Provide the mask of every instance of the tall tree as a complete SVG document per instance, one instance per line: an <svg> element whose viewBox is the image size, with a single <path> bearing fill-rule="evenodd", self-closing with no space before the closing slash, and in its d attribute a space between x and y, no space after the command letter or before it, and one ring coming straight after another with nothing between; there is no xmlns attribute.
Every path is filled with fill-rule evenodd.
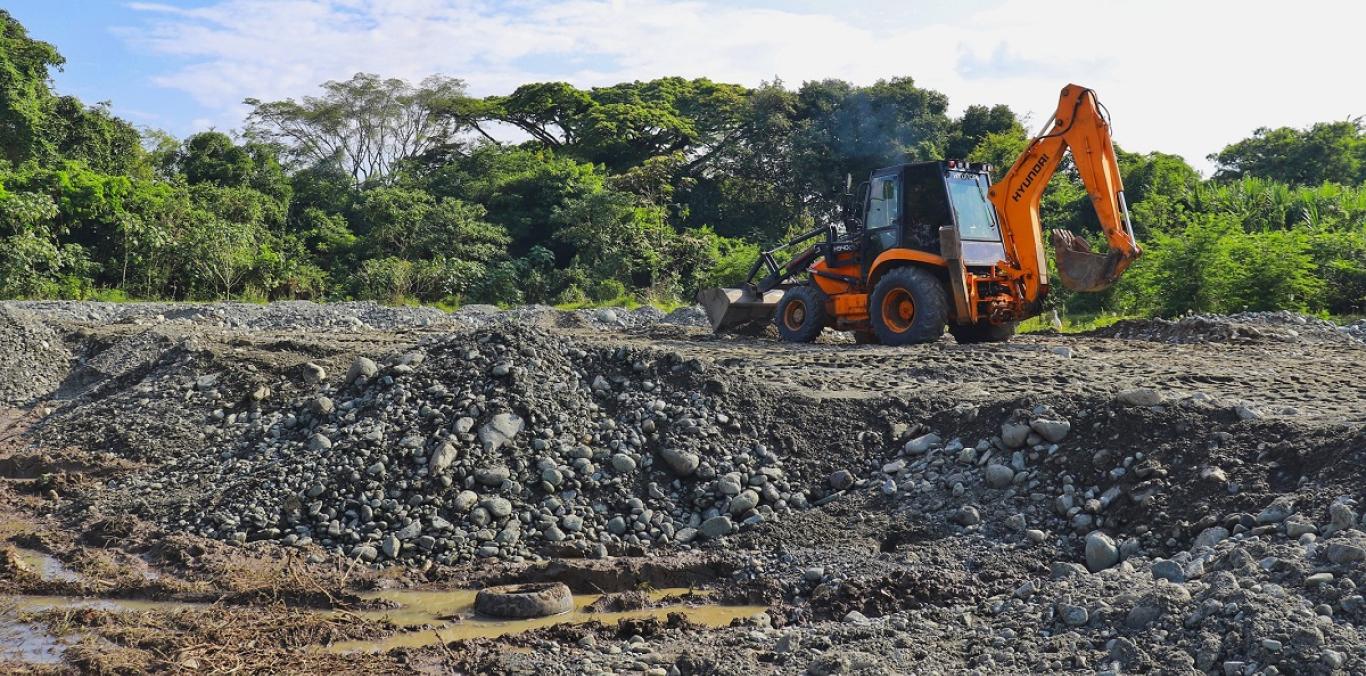
<svg viewBox="0 0 1366 676"><path fill-rule="evenodd" d="M1232 144L1208 158L1220 166L1214 178L1222 180L1249 177L1267 178L1295 185L1316 185L1326 182L1354 185L1366 182L1366 127L1359 118L1346 121L1316 124L1304 130L1283 127L1275 129L1258 128L1251 137Z"/></svg>
<svg viewBox="0 0 1366 676"><path fill-rule="evenodd" d="M267 102L249 98L244 102L253 108L248 118L248 130L284 147L291 158L306 166L321 163L334 163L349 175L358 187L370 182L386 184L395 168L402 163L453 144L466 122L459 116L449 114L466 95L463 81L443 76L430 76L416 86L400 79L383 79L374 74L359 73L346 81L329 81L322 86L322 96Z"/></svg>

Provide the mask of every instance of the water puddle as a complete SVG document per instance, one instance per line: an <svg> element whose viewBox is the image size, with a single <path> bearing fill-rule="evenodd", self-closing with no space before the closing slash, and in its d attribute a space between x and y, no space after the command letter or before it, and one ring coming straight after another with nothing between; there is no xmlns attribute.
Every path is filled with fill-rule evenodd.
<svg viewBox="0 0 1366 676"><path fill-rule="evenodd" d="M43 580L48 581L78 582L80 578L78 574L68 568L59 560L48 554L34 550L22 548L16 548L16 558L24 567L40 575Z"/></svg>
<svg viewBox="0 0 1366 676"><path fill-rule="evenodd" d="M733 620L747 618L766 610L766 606L700 604L695 601L701 594L695 591L691 603L666 599L688 594L690 589L678 588L656 590L646 594L651 602L667 602L664 606L617 612L592 612L586 608L602 596L595 594L575 594L575 610L555 616L522 620L512 620L483 616L474 611L475 590L424 591L420 590L392 590L363 594L364 598L400 604L398 608L356 611L352 615L377 621L388 621L402 628L413 628L382 639L339 642L326 649L338 653L381 652L400 647L421 647L456 640L502 637L563 623L576 624L597 621L610 626L623 619L665 618L672 613L681 613L694 623L709 627L727 627ZM136 599L107 599L58 596L17 596L0 600L0 657L34 663L60 662L62 650L83 637L54 637L41 627L18 620L23 614L51 610L88 608L116 612L170 611L184 609L208 608L208 604ZM313 612L328 614L336 611L318 610Z"/></svg>
<svg viewBox="0 0 1366 676"><path fill-rule="evenodd" d="M736 619L749 617L766 610L766 606L743 606L671 603L660 607L616 612L592 612L586 608L601 597L596 594L575 594L575 610L554 616L521 620L512 620L483 616L474 611L475 590L426 591L414 590L390 590L367 595L371 599L380 599L400 604L401 608L358 612L360 616L376 620L387 620L401 627L432 627L414 631L397 633L385 639L338 642L328 648L333 652L381 652L400 647L416 648L456 640L500 637L564 623L578 624L597 621L610 626L623 619L665 618L671 613L681 613L697 624L709 627L725 627ZM655 602L689 593L687 588L654 590L648 594L650 601Z"/></svg>

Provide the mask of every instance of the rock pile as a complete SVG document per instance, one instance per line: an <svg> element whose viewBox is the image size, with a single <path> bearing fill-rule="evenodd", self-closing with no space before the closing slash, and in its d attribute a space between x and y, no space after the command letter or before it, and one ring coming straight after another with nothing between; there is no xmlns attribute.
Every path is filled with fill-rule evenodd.
<svg viewBox="0 0 1366 676"><path fill-rule="evenodd" d="M206 435L226 442L218 451L190 456L114 487L154 519L212 537L238 541L268 539L301 546L312 542L366 561L455 562L481 557L517 558L570 549L599 554L720 537L806 504L806 495L790 486L780 458L743 430L724 393L726 385L699 360L624 348L583 347L563 335L507 324L494 330L453 334L428 341L415 350L376 361L359 357L341 379L304 368L306 393L275 405L271 393L285 391L286 383L264 383L242 410L217 409L208 417Z"/></svg>
<svg viewBox="0 0 1366 676"><path fill-rule="evenodd" d="M1247 312L1228 315L1192 315L1173 320L1159 319L1124 320L1090 333L1095 336L1178 344L1195 343L1250 342L1320 340L1337 342L1346 339L1361 339L1366 336L1366 324L1359 330L1339 326L1328 321L1287 311Z"/></svg>
<svg viewBox="0 0 1366 676"><path fill-rule="evenodd" d="M0 306L0 369L0 406L24 406L54 391L61 383L69 369L71 356L57 333L27 312Z"/></svg>

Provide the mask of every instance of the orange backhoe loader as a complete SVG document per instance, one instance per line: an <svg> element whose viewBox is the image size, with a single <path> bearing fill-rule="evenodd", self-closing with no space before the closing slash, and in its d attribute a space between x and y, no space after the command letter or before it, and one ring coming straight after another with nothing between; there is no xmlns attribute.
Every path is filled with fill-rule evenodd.
<svg viewBox="0 0 1366 676"><path fill-rule="evenodd" d="M1039 215L1040 199L1064 152L1069 149L1097 213L1109 247L1109 254L1094 254L1086 240L1062 229L1052 231L1058 274L1066 287L1084 292L1107 289L1141 253L1130 223L1107 117L1093 90L1075 85L1064 87L1054 116L999 181L991 185L988 166L952 160L911 163L875 170L860 190L860 199L846 213L843 231L833 225L818 228L759 256L742 289L704 289L698 297L717 331L760 320L773 320L785 341L812 342L825 327L854 332L857 342L900 345L938 340L946 326L960 342L1005 341L1013 334L1018 321L1037 315L1050 287ZM782 263L778 255L821 238Z"/></svg>

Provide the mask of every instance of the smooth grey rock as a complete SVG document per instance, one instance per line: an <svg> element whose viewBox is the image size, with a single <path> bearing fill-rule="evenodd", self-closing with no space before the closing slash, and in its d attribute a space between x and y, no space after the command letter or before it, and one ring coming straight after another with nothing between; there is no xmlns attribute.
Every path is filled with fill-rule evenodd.
<svg viewBox="0 0 1366 676"><path fill-rule="evenodd" d="M1085 556L1087 567L1094 573L1111 567L1119 562L1120 552L1116 543L1107 533L1097 530L1087 534L1085 548Z"/></svg>
<svg viewBox="0 0 1366 676"><path fill-rule="evenodd" d="M730 500L729 512L733 515L739 515L755 507L759 504L760 496L755 491L746 489Z"/></svg>
<svg viewBox="0 0 1366 676"><path fill-rule="evenodd" d="M848 489L854 484L855 480L853 474L849 471L845 469L841 469L832 473L828 478L828 483L833 490L839 491Z"/></svg>
<svg viewBox="0 0 1366 676"><path fill-rule="evenodd" d="M1134 407L1147 407L1159 405L1162 401L1161 395L1155 390L1151 388L1135 388L1122 391L1117 394L1115 398L1121 404Z"/></svg>
<svg viewBox="0 0 1366 676"><path fill-rule="evenodd" d="M930 449L939 445L942 441L940 436L934 433L930 433L915 438L907 442L904 446L904 450L908 453L917 455L925 453Z"/></svg>
<svg viewBox="0 0 1366 676"><path fill-rule="evenodd" d="M346 378L348 384L360 379L368 381L376 376L378 372L378 365L372 360L364 356L355 358L348 371Z"/></svg>
<svg viewBox="0 0 1366 676"><path fill-rule="evenodd" d="M1230 533L1227 529L1220 526L1215 526L1203 530L1194 540L1192 547L1195 548L1206 547L1211 548L1229 537Z"/></svg>
<svg viewBox="0 0 1366 676"><path fill-rule="evenodd" d="M481 427L478 433L478 437L486 452L496 451L517 436L522 430L524 424L522 418L514 414L505 412L493 416L488 423Z"/></svg>
<svg viewBox="0 0 1366 676"><path fill-rule="evenodd" d="M1177 583L1182 583L1186 581L1186 574L1184 568L1177 562L1170 560L1163 559L1154 562L1151 566L1151 573L1155 579L1162 579Z"/></svg>
<svg viewBox="0 0 1366 676"><path fill-rule="evenodd" d="M1009 487L1014 480L1015 472L1009 467L1001 464L993 463L987 466L984 471L986 483L992 488L999 489L1003 489Z"/></svg>
<svg viewBox="0 0 1366 676"><path fill-rule="evenodd" d="M658 451L661 457L675 474L682 477L691 476L698 468L700 464L700 458L697 454L672 448L665 448Z"/></svg>
<svg viewBox="0 0 1366 676"><path fill-rule="evenodd" d="M391 559L396 559L401 549L401 541L393 534L389 534L384 537L381 543L381 547L385 555Z"/></svg>
<svg viewBox="0 0 1366 676"><path fill-rule="evenodd" d="M454 462L458 455L458 451L455 446L449 443L442 443L433 451L428 464L430 474L434 475L442 473Z"/></svg>
<svg viewBox="0 0 1366 676"><path fill-rule="evenodd" d="M1047 419L1042 418L1031 421L1030 428L1041 437L1050 442L1056 443L1062 441L1067 435L1071 428L1071 422L1065 419Z"/></svg>
<svg viewBox="0 0 1366 676"><path fill-rule="evenodd" d="M458 493L452 501L452 507L457 511L462 513L470 511L480 500L480 496L473 491L467 490L463 490Z"/></svg>
<svg viewBox="0 0 1366 676"><path fill-rule="evenodd" d="M970 505L964 505L956 511L950 520L959 525L964 526L969 526L978 524L982 521L979 511L974 507Z"/></svg>
<svg viewBox="0 0 1366 676"><path fill-rule="evenodd" d="M734 529L734 525L729 516L724 515L720 515L708 519L702 523L699 529L702 535L709 538L717 538L731 533Z"/></svg>
<svg viewBox="0 0 1366 676"><path fill-rule="evenodd" d="M1029 425L1022 423L1004 423L1001 428L1001 439L1003 444L1008 448L1018 448L1024 445L1031 430Z"/></svg>
<svg viewBox="0 0 1366 676"><path fill-rule="evenodd" d="M611 463L614 470L621 473L628 473L634 471L637 466L635 459L626 454L619 453L612 456Z"/></svg>

